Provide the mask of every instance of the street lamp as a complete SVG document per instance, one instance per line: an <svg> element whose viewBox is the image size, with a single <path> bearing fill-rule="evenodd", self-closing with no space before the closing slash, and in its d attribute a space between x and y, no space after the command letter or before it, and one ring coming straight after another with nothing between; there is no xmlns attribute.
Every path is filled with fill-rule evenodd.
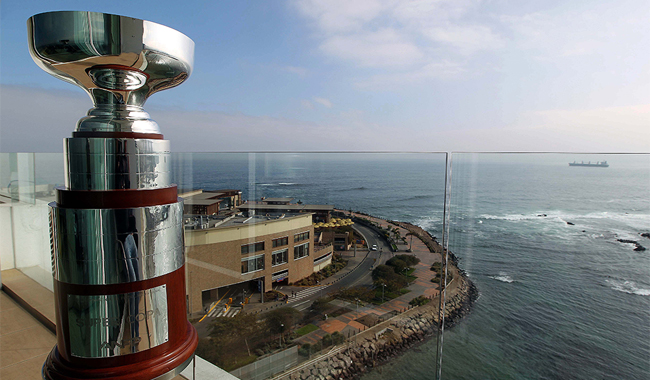
<svg viewBox="0 0 650 380"><path fill-rule="evenodd" d="M281 323L280 328L280 334L279 343L281 349L282 346L282 334L284 330L284 324Z"/></svg>
<svg viewBox="0 0 650 380"><path fill-rule="evenodd" d="M387 284L382 283L381 286L382 284L382 305L384 302L384 293L386 285Z"/></svg>

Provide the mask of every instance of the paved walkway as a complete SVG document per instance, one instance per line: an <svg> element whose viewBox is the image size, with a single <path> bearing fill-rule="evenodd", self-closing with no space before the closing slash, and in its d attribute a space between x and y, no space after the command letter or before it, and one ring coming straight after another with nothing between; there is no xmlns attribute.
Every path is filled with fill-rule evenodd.
<svg viewBox="0 0 650 380"><path fill-rule="evenodd" d="M300 344L308 343L313 344L321 340L325 334L331 334L335 332L339 332L346 336L351 336L369 327L357 321L366 315L373 314L384 319L408 309L411 300L421 295L432 298L439 295L438 286L430 281L435 275L430 269L433 262L441 260L440 255L432 253L420 239L413 237L411 254L417 256L421 261L416 267L412 275L418 278L408 286L410 292L377 306L373 305L360 307L357 312L355 303L350 303L348 308L355 310L334 318L330 318L316 323L319 329L293 341ZM356 216L365 218L377 223L384 228L388 226L397 227L384 220L363 215L352 214ZM405 251L410 246L398 243L399 250ZM401 236L405 236L409 231L397 226L400 231ZM395 254L402 254L407 252L398 252ZM410 241L410 236L406 239Z"/></svg>

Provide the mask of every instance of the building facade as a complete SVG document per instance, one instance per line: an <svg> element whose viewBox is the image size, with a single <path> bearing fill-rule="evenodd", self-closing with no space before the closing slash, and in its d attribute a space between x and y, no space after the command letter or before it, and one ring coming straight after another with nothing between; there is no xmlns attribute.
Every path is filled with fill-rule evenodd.
<svg viewBox="0 0 650 380"><path fill-rule="evenodd" d="M204 312L206 306L215 301L233 298L233 303L242 302L253 294L270 291L274 282L285 282L292 283L308 276L314 272L314 232L311 213L303 213L278 216L261 216L235 217L213 228L185 229L185 240L187 264L187 278L189 309L192 314ZM321 255L317 264L317 270L328 260Z"/></svg>

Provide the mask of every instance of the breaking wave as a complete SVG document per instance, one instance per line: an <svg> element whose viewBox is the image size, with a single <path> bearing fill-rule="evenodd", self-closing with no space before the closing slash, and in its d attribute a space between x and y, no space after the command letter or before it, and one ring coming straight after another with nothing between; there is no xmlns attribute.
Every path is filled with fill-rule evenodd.
<svg viewBox="0 0 650 380"><path fill-rule="evenodd" d="M650 296L650 289L646 288L640 288L635 282L626 280L617 280L609 279L605 281L610 285L611 289L625 293L638 295L645 296Z"/></svg>
<svg viewBox="0 0 650 380"><path fill-rule="evenodd" d="M504 272L499 272L499 275L497 276L490 276L490 278L503 282L508 283L513 283L514 281L515 280Z"/></svg>
<svg viewBox="0 0 650 380"><path fill-rule="evenodd" d="M582 214L567 213L560 211L541 211L536 213L526 214L508 214L502 215L482 214L477 217L481 219L514 221L529 220L551 219L556 218L564 221L574 219L604 219L630 222L631 221L645 223L650 223L650 215L646 214L615 213L605 212Z"/></svg>

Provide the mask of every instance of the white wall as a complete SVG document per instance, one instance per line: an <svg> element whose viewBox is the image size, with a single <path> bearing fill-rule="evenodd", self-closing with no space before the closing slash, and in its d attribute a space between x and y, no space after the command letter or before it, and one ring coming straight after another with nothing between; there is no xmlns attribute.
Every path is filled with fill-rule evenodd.
<svg viewBox="0 0 650 380"><path fill-rule="evenodd" d="M49 209L46 202L36 200L34 205L21 202L15 202L0 208L0 232L2 236L0 243L0 264L3 270L7 269L16 268L48 289L52 290L52 270L50 246L48 213Z"/></svg>
<svg viewBox="0 0 650 380"><path fill-rule="evenodd" d="M13 245L13 235L11 217L11 204L5 203L0 205L0 268L3 270L11 269L15 268Z"/></svg>

